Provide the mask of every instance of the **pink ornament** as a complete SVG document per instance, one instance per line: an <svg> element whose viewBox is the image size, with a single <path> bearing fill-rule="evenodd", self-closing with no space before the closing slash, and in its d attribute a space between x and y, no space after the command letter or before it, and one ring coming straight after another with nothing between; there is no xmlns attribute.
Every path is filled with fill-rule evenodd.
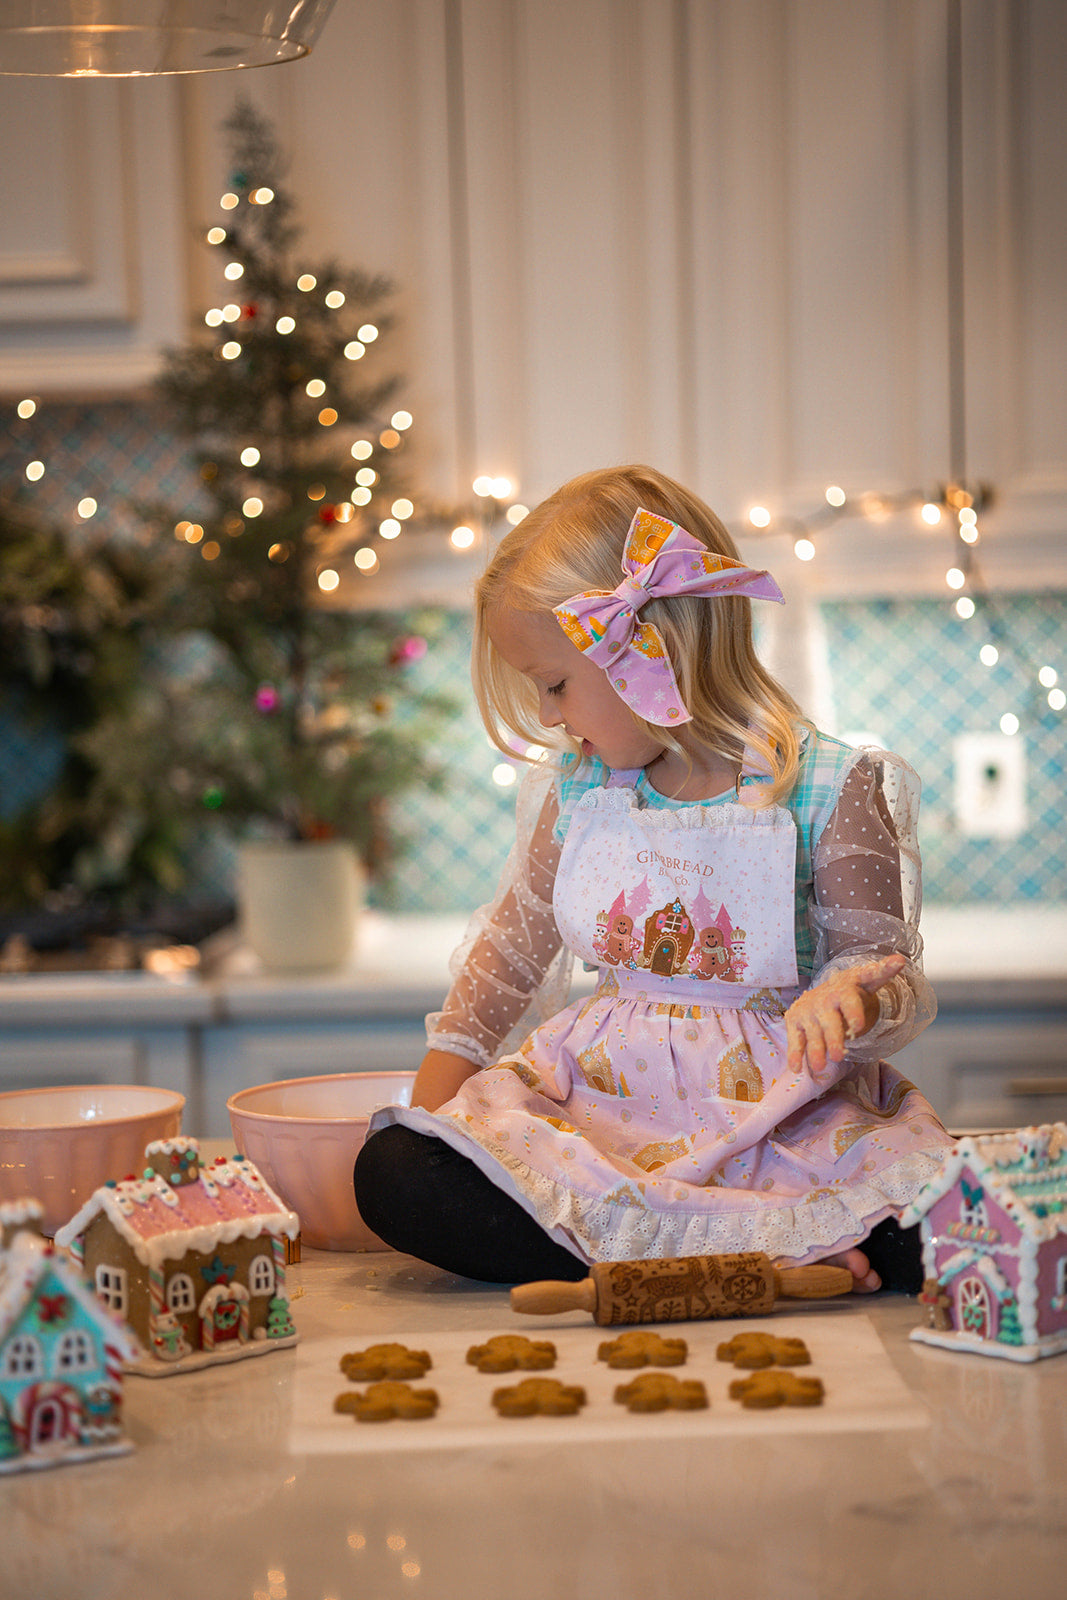
<svg viewBox="0 0 1067 1600"><path fill-rule="evenodd" d="M423 638L418 636L410 636L396 641L392 648L389 659L391 664L396 665L421 659L427 653L428 647L427 641Z"/></svg>
<svg viewBox="0 0 1067 1600"><path fill-rule="evenodd" d="M258 710L266 714L274 712L279 707L280 697L275 687L267 682L260 685L255 694L255 705Z"/></svg>

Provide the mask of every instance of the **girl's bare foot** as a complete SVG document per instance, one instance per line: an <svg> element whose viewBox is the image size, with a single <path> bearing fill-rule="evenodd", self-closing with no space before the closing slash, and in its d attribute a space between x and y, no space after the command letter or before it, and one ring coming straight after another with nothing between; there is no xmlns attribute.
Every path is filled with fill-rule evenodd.
<svg viewBox="0 0 1067 1600"><path fill-rule="evenodd" d="M854 1247L836 1255L825 1258L828 1264L846 1267L853 1274L853 1293L873 1293L881 1287L881 1278L870 1266L868 1259L859 1248Z"/></svg>

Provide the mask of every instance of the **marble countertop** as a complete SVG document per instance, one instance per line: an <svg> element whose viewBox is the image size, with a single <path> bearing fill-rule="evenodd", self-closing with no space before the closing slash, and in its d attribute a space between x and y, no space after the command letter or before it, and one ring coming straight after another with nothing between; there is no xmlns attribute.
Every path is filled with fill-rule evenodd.
<svg viewBox="0 0 1067 1600"><path fill-rule="evenodd" d="M829 1391L823 1412L742 1412L725 1395L727 1368L720 1369L707 1413L637 1418L610 1443L578 1418L543 1419L531 1436L518 1421L434 1443L436 1422L362 1425L329 1415L322 1375L338 1353L405 1332L438 1356L437 1386L451 1397L440 1351L492 1332L518 1331L585 1344L590 1363L603 1333L580 1312L537 1321L513 1314L504 1289L459 1280L398 1254L332 1255L308 1251L288 1277L301 1343L266 1357L166 1379L128 1378L125 1418L136 1449L127 1456L0 1478L1 1594L45 1600L142 1600L155 1593L229 1600L335 1600L406 1595L436 1600L544 1600L552 1595L617 1600L737 1595L749 1600L859 1600L911 1595L977 1600L1018 1593L1030 1600L1060 1600L1067 1563L1067 1355L1026 1365L922 1347L908 1340L920 1307L904 1296L855 1297L801 1310L812 1351L862 1349L873 1387L866 1412L844 1417L845 1366L830 1356L820 1370ZM717 1338L722 1323L673 1325L671 1333Z"/></svg>

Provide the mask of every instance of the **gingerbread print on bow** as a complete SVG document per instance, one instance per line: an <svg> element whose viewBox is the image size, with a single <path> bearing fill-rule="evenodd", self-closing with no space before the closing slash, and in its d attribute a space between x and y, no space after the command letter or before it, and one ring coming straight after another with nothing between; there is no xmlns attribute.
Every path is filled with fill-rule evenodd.
<svg viewBox="0 0 1067 1600"><path fill-rule="evenodd" d="M616 693L639 716L656 725L666 726L690 721L661 634L653 624L640 621L637 614L649 600L687 594L703 596L740 595L783 602L782 592L768 572L756 570L735 559L715 554L680 526L640 508L631 522L622 558L624 577L614 591L584 591L555 608L555 615L570 641L606 672Z"/></svg>

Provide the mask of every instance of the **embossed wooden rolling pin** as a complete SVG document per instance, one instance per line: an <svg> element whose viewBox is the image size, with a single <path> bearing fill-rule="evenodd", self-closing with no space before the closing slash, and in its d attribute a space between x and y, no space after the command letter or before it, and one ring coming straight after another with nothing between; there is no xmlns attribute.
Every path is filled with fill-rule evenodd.
<svg viewBox="0 0 1067 1600"><path fill-rule="evenodd" d="M827 1298L852 1292L852 1274L845 1268L821 1263L797 1267L776 1267L764 1253L753 1252L712 1256L655 1259L594 1264L586 1280L534 1282L515 1286L510 1292L513 1311L540 1316L575 1309L590 1311L595 1321L602 1326L754 1316L771 1311L778 1298L809 1299Z"/></svg>

